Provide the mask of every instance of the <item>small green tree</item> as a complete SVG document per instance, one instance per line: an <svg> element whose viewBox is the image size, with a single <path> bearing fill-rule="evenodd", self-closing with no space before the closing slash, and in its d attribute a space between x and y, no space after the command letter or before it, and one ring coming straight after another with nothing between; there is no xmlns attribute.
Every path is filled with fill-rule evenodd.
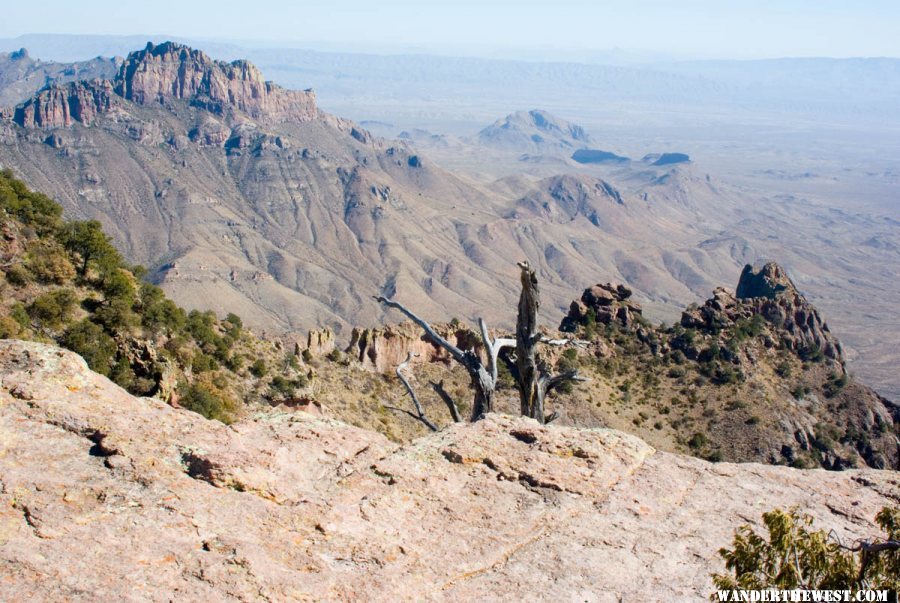
<svg viewBox="0 0 900 603"><path fill-rule="evenodd" d="M768 532L768 539L759 535L748 525L740 526L735 535L732 549L722 548L719 552L731 574L713 574L713 581L718 590L757 590L770 588L787 589L845 589L853 587L863 589L900 589L900 508L885 507L876 517L876 521L885 533L884 538L874 542L863 541L847 546L832 538L824 531L812 529L813 519L808 515L802 514L795 508L788 511L777 509L763 514L763 522Z"/></svg>
<svg viewBox="0 0 900 603"><path fill-rule="evenodd" d="M78 271L79 275L84 277L92 263L97 265L101 270L111 269L122 265L122 258L111 242L110 238L105 234L98 220L69 222L66 226L62 238L66 248L80 256L81 262Z"/></svg>

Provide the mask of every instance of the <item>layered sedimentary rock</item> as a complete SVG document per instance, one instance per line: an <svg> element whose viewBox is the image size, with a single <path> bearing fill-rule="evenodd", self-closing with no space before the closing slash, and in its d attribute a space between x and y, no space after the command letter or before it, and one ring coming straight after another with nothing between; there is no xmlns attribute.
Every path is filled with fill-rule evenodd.
<svg viewBox="0 0 900 603"><path fill-rule="evenodd" d="M584 430L547 426L517 417L493 415L475 424L459 424L401 447L369 431L299 412L264 413L229 427L152 399L135 398L89 370L78 356L52 347L5 340L0 346L0 600L261 600L376 601L417 600L526 600L548 596L556 600L706 600L713 588L709 573L725 569L715 550L730 544L735 528L774 507L798 506L846 542L878 533L871 521L879 509L898 500L897 472L867 470L830 473L748 464L713 463L654 450L639 439L613 430Z"/></svg>

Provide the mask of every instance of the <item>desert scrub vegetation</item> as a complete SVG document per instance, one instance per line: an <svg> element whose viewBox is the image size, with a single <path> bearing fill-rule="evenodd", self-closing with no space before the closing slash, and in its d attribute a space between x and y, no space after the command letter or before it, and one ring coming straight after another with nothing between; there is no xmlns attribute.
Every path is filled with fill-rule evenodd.
<svg viewBox="0 0 900 603"><path fill-rule="evenodd" d="M265 357L274 354L268 342L260 342L247 333L240 318L232 313L220 320L213 312L186 311L165 296L159 287L147 281L147 269L127 264L97 221L64 221L61 206L46 196L30 190L7 170L0 172L0 266L0 336L56 343L81 355L91 368L136 395L157 395L211 418L228 422L240 412L240 400L248 400L254 391L268 391L268 385L259 383L268 373ZM244 357L252 358L249 372L243 368ZM292 383L299 383L297 375L282 376ZM274 388L282 392L287 388L280 381Z"/></svg>

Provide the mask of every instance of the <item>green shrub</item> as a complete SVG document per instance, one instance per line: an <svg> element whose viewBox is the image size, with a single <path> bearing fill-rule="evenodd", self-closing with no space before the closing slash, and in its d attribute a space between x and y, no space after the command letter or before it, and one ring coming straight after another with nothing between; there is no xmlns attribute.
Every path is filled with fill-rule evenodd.
<svg viewBox="0 0 900 603"><path fill-rule="evenodd" d="M717 384L722 385L737 383L744 379L742 372L731 365L717 365L712 376L712 381Z"/></svg>
<svg viewBox="0 0 900 603"><path fill-rule="evenodd" d="M20 302L15 302L10 308L9 316L19 324L24 329L30 328L30 319L24 305Z"/></svg>
<svg viewBox="0 0 900 603"><path fill-rule="evenodd" d="M218 363L215 358L201 351L194 354L191 365L193 371L199 373L216 370L219 368Z"/></svg>
<svg viewBox="0 0 900 603"><path fill-rule="evenodd" d="M259 358L252 363L249 369L252 375L258 378L262 378L266 375L268 371L266 363L263 359Z"/></svg>
<svg viewBox="0 0 900 603"><path fill-rule="evenodd" d="M117 333L126 331L137 323L137 317L132 310L132 306L127 300L121 299L111 299L96 308L93 314L93 320L104 327L111 333Z"/></svg>
<svg viewBox="0 0 900 603"><path fill-rule="evenodd" d="M81 355L92 370L105 376L110 376L115 360L117 349L115 342L101 327L86 319L69 327L63 335L60 341L61 345Z"/></svg>
<svg viewBox="0 0 900 603"><path fill-rule="evenodd" d="M59 289L43 294L35 299L27 308L28 315L42 326L49 328L59 327L69 319L75 307L77 300L75 293L70 289Z"/></svg>
<svg viewBox="0 0 900 603"><path fill-rule="evenodd" d="M37 241L30 244L24 262L28 270L39 282L62 285L71 280L75 275L75 269L64 250L58 243L45 241Z"/></svg>
<svg viewBox="0 0 900 603"><path fill-rule="evenodd" d="M775 370L776 373L779 377L786 378L790 377L792 372L791 368L791 364L786 360L782 360L776 365Z"/></svg>
<svg viewBox="0 0 900 603"><path fill-rule="evenodd" d="M22 327L16 320L9 316L0 316L0 339L6 339L17 338L22 332Z"/></svg>
<svg viewBox="0 0 900 603"><path fill-rule="evenodd" d="M302 386L300 380L291 380L280 375L278 375L272 378L271 385L273 392L289 398L294 396L298 388Z"/></svg>
<svg viewBox="0 0 900 603"><path fill-rule="evenodd" d="M705 434L699 432L692 435L692 436L688 441L688 445L691 449L695 450L699 450L703 448L708 444L708 440Z"/></svg>
<svg viewBox="0 0 900 603"><path fill-rule="evenodd" d="M798 356L804 361L813 362L819 362L823 361L825 357L823 351L818 346L812 345L802 345L797 351Z"/></svg>
<svg viewBox="0 0 900 603"><path fill-rule="evenodd" d="M235 340L239 337L243 328L243 323L240 317L233 313L228 313L225 319L226 324L226 331L229 337Z"/></svg>
<svg viewBox="0 0 900 603"><path fill-rule="evenodd" d="M795 399L799 400L811 392L811 388L807 385L801 383L797 383L791 388L790 392Z"/></svg>
<svg viewBox="0 0 900 603"><path fill-rule="evenodd" d="M0 174L0 210L4 210L9 214L23 223L34 228L40 235L57 232L61 224L62 206L40 193L29 191L23 182L15 178L10 170L3 170Z"/></svg>
<svg viewBox="0 0 900 603"><path fill-rule="evenodd" d="M23 287L32 281L33 276L25 266L21 264L14 264L6 269L5 274L6 280L11 284L17 287Z"/></svg>
<svg viewBox="0 0 900 603"><path fill-rule="evenodd" d="M122 265L122 258L111 242L110 238L103 232L100 222L93 220L69 222L65 227L61 237L66 248L72 252L78 254L81 259L77 274L84 277L92 264L103 272L115 269Z"/></svg>
<svg viewBox="0 0 900 603"><path fill-rule="evenodd" d="M710 346L701 351L698 358L700 362L707 363L712 362L718 359L721 354L721 350L717 343L712 343Z"/></svg>
<svg viewBox="0 0 900 603"><path fill-rule="evenodd" d="M686 376L686 369L680 366L674 366L669 369L667 375L671 378L680 378Z"/></svg>
<svg viewBox="0 0 900 603"><path fill-rule="evenodd" d="M187 322L187 314L171 300L166 298L162 290L158 287L149 283L142 283L139 293L139 301L142 326L155 333L164 333L170 335L183 329Z"/></svg>
<svg viewBox="0 0 900 603"><path fill-rule="evenodd" d="M232 422L238 407L237 403L209 385L198 383L187 386L183 386L179 389L180 393L179 404L183 407L193 411L211 420L216 420L228 424Z"/></svg>
<svg viewBox="0 0 900 603"><path fill-rule="evenodd" d="M711 575L718 590L808 589L829 590L857 589L861 588L897 591L900 587L900 550L886 550L874 555L848 550L823 530L813 531L813 519L795 509L787 511L776 509L762 515L767 535L759 535L747 524L736 530L731 549L721 548L718 554L724 559L727 573ZM900 507L884 507L875 518L883 533L882 541L900 540ZM718 600L714 592L710 600Z"/></svg>
<svg viewBox="0 0 900 603"><path fill-rule="evenodd" d="M119 268L106 271L101 278L100 288L104 295L107 301L118 300L123 302L130 306L134 305L137 301L135 287L132 276L125 270Z"/></svg>

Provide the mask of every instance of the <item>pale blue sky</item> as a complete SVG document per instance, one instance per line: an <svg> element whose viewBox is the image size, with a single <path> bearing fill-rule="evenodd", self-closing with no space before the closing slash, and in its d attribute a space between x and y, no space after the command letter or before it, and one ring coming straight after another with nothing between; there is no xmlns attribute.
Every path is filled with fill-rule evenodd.
<svg viewBox="0 0 900 603"><path fill-rule="evenodd" d="M46 0L38 4L23 2L5 3L0 38L29 33L118 34L165 34L182 37L279 41L362 50L414 48L471 54L502 48L624 49L703 57L746 58L789 56L900 56L900 0L890 0L576 0L539 1L533 0L464 0L432 2L425 0L238 1L148 0L140 3L117 0Z"/></svg>

